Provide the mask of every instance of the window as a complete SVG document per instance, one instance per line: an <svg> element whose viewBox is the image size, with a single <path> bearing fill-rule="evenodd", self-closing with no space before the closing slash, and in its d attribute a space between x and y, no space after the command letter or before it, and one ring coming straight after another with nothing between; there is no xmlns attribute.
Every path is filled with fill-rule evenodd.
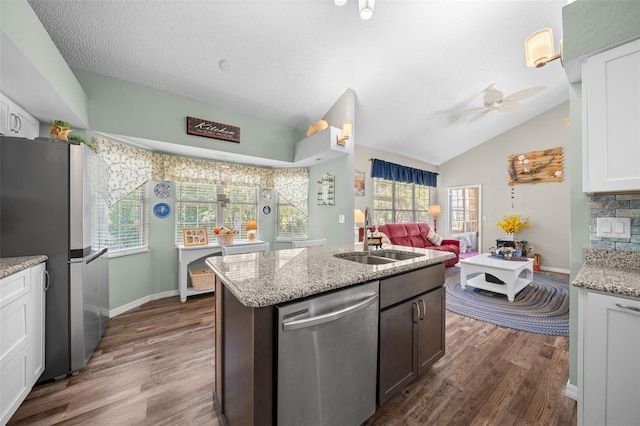
<svg viewBox="0 0 640 426"><path fill-rule="evenodd" d="M302 238L307 238L307 224L308 220L307 216L289 202L283 197L278 194L277 197L277 239Z"/></svg>
<svg viewBox="0 0 640 426"><path fill-rule="evenodd" d="M450 213L451 233L454 234L469 232L478 232L478 188L472 187L466 188L457 188L449 190L450 204Z"/></svg>
<svg viewBox="0 0 640 426"><path fill-rule="evenodd" d="M390 223L427 222L429 218L428 211L428 207L430 203L430 187L425 185L397 182L380 178L373 178L374 185L373 218L375 225Z"/></svg>
<svg viewBox="0 0 640 426"><path fill-rule="evenodd" d="M147 248L148 244L148 211L147 206L148 202L146 186L146 183L130 193L125 197L112 206L109 210L109 251L114 252L132 250L136 249Z"/></svg>
<svg viewBox="0 0 640 426"><path fill-rule="evenodd" d="M182 233L183 228L203 228L212 229L216 227L225 227L231 229L238 229L240 233L237 238L246 238L246 224L248 220L255 220L257 216L257 188L249 187L232 187L220 185L181 183L176 183L176 243L183 244ZM217 202L217 194L223 194L227 200L224 207L219 206ZM213 237L210 233L209 238Z"/></svg>

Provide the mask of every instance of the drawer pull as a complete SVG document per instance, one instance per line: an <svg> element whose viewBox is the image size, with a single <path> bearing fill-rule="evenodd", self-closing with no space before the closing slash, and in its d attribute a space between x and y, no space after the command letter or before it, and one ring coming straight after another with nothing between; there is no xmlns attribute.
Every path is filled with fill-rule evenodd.
<svg viewBox="0 0 640 426"><path fill-rule="evenodd" d="M639 308L632 306L625 306L618 303L616 303L616 306L620 308L630 310L636 312L640 312L640 308Z"/></svg>

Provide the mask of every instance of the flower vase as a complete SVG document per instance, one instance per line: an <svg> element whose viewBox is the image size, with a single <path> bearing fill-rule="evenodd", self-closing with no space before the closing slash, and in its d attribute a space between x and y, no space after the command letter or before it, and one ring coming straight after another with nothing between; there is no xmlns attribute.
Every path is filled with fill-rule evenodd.
<svg viewBox="0 0 640 426"><path fill-rule="evenodd" d="M514 241L514 233L505 233L504 238L505 241Z"/></svg>

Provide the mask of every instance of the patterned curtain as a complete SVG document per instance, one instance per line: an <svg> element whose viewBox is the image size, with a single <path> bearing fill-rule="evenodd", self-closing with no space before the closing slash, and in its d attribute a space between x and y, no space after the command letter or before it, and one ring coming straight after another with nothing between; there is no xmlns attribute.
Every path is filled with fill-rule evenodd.
<svg viewBox="0 0 640 426"><path fill-rule="evenodd" d="M274 188L279 194L302 212L303 214L308 216L308 194L309 184L308 169L274 169Z"/></svg>
<svg viewBox="0 0 640 426"><path fill-rule="evenodd" d="M151 178L152 163L151 159L152 155L151 152L135 147L119 143L103 138L93 137L92 141L97 147L97 151L100 157L103 158L108 165L108 179L109 193L106 201L109 207L146 182Z"/></svg>
<svg viewBox="0 0 640 426"><path fill-rule="evenodd" d="M152 157L152 178L156 180L163 180L177 182L217 184L227 184L274 189L284 198L306 215L308 215L308 169L270 169L231 163L224 163L201 159L195 159L154 153Z"/></svg>

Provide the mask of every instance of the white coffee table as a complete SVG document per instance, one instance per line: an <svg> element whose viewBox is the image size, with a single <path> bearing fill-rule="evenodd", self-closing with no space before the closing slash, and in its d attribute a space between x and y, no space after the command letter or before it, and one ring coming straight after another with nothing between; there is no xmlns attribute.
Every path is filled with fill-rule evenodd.
<svg viewBox="0 0 640 426"><path fill-rule="evenodd" d="M481 254L472 257L460 260L460 284L462 289L466 289L467 285L473 287L507 295L508 300L513 303L515 295L531 283L533 275L533 260L519 261L506 260L494 257L489 254ZM499 284L486 281L484 273L489 273L505 283L506 284ZM470 279L466 278L473 273L482 273ZM523 271L527 271L524 276L520 276Z"/></svg>

